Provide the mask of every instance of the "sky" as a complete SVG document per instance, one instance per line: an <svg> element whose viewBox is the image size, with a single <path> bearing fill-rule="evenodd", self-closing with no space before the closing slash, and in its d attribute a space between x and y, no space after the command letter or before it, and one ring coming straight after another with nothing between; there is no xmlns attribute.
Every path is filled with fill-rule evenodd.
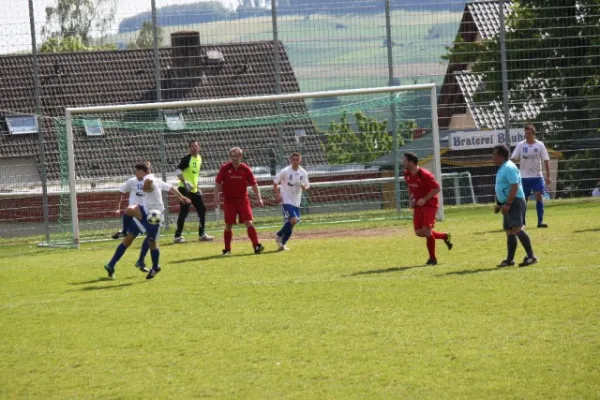
<svg viewBox="0 0 600 400"><path fill-rule="evenodd" d="M31 44L29 10L28 0L0 0L0 53L31 52ZM116 32L118 28L118 24L124 19L131 16L151 9L151 0L119 0L117 3L116 20L112 28ZM34 8L34 13L38 44L41 40L40 32L45 21L45 8L56 3L56 0L33 0ZM158 8L170 5L195 3L202 0L156 0L156 7ZM227 7L232 8L237 4L237 0L218 0Z"/></svg>

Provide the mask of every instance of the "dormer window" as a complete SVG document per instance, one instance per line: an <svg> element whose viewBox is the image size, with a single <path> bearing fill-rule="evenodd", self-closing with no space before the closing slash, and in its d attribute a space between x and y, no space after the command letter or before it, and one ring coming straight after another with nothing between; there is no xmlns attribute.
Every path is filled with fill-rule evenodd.
<svg viewBox="0 0 600 400"><path fill-rule="evenodd" d="M24 134L37 133L39 132L39 128L37 119L35 115L21 115L19 116L9 116L5 117L8 130L10 134Z"/></svg>

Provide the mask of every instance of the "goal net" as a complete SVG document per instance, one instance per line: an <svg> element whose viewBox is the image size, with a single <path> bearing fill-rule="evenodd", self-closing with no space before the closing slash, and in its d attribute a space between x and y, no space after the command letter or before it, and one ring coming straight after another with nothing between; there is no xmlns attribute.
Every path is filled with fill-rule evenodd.
<svg viewBox="0 0 600 400"><path fill-rule="evenodd" d="M418 154L422 166L434 172L443 186L442 196L448 204L466 204L474 201L469 173L441 175L435 88L433 84L265 96L122 105L68 109L66 118L52 120L59 137L57 167L47 173L58 182L59 205L55 222L61 229L54 229L47 244L77 246L80 242L106 239L121 228L121 221L116 212L118 191L124 181L133 176L135 163L149 161L156 176L171 184L177 185L176 169L181 159L187 154L189 141L199 141L203 160L200 184L207 209L207 231L217 232L222 229L222 216L218 205L214 204L214 180L220 166L229 160L229 148L240 147L244 150L244 161L252 168L261 188L266 207L253 209L256 226L266 228L281 223L281 207L276 203L272 187L274 175L285 166L291 152L300 152L311 181L311 189L304 193L301 206L303 223L325 223L374 219L408 217L408 193L402 178L403 153L409 151ZM176 199L165 194L167 235L172 235L179 207ZM185 233L197 232L198 219L192 206L185 227ZM120 208L127 207L127 195ZM441 205L438 218L444 218Z"/></svg>

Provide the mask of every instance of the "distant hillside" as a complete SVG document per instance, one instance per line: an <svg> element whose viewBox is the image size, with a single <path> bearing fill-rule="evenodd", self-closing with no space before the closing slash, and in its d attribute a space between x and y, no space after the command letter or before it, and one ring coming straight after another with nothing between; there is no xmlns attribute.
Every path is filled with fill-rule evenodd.
<svg viewBox="0 0 600 400"><path fill-rule="evenodd" d="M270 15L270 9L246 7L239 7L234 11L228 9L222 3L214 1L206 1L182 5L171 5L157 9L157 22L160 27L177 26L220 21ZM313 14L355 15L381 13L385 11L385 5L383 0L348 0L343 2L339 0L279 0L279 15L300 15L307 16ZM461 12L464 8L465 0L391 0L391 10L422 11L426 10L435 11L446 11ZM151 12L147 11L125 19L119 24L119 33L126 33L141 29L143 22L151 19Z"/></svg>

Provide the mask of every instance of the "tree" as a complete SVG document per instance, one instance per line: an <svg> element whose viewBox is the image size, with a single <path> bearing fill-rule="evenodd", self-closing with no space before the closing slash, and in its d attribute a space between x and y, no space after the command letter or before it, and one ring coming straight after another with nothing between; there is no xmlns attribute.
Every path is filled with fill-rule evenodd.
<svg viewBox="0 0 600 400"><path fill-rule="evenodd" d="M374 118L369 117L360 111L353 114L358 132L354 132L350 123L346 111L341 115L340 122L332 121L327 134L327 140L323 146L329 163L335 164L358 163L363 163L372 161L390 152L392 148L392 135L387 132L387 121L379 121Z"/></svg>
<svg viewBox="0 0 600 400"><path fill-rule="evenodd" d="M553 148L559 150L568 149L571 139L597 136L599 119L600 47L599 31L600 21L600 0L513 0L510 14L507 18L506 40L507 52L507 71L509 86L509 99L511 110L515 115L532 106L541 108L536 121L542 128L541 134L546 139L551 139ZM454 63L467 63L472 65L472 71L483 76L483 89L475 93L474 102L485 104L502 100L502 86L499 39L495 38L478 43L465 43L460 36L444 58ZM566 151L563 156L569 158L575 153Z"/></svg>
<svg viewBox="0 0 600 400"><path fill-rule="evenodd" d="M61 38L57 37L52 37L46 40L40 47L40 52L45 53L56 53L69 52L86 51L109 50L116 50L116 45L101 45L99 46L87 45L83 43L80 37L75 37L74 36Z"/></svg>
<svg viewBox="0 0 600 400"><path fill-rule="evenodd" d="M142 27L137 38L135 42L129 43L127 47L131 49L153 48L153 31L152 22L147 20L143 22ZM164 32L161 27L157 27L157 37L158 45L160 46L164 39Z"/></svg>
<svg viewBox="0 0 600 400"><path fill-rule="evenodd" d="M61 38L78 37L85 46L90 45L90 36L92 29L96 32L103 34L114 20L116 8L116 0L55 0L54 6L46 7L46 23L42 30L42 34L48 38L56 37Z"/></svg>

